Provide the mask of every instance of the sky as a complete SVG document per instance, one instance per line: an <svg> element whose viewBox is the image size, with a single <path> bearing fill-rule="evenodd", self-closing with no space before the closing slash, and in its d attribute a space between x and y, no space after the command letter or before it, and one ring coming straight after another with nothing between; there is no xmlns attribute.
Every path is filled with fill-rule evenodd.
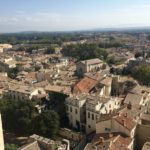
<svg viewBox="0 0 150 150"><path fill-rule="evenodd" d="M150 0L0 0L0 33L7 32L33 31L66 31L85 30L89 29L110 28L136 27L150 26Z"/></svg>

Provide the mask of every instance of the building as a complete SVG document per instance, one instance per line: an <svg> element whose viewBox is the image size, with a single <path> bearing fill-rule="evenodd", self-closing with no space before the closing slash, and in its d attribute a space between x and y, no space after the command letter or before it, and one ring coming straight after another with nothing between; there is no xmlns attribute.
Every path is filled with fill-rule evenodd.
<svg viewBox="0 0 150 150"><path fill-rule="evenodd" d="M84 149L85 150L129 150L129 149L131 150L132 144L132 139L129 137L123 136L116 132L117 133L113 133L109 134L110 133L95 134L90 143L88 143Z"/></svg>
<svg viewBox="0 0 150 150"><path fill-rule="evenodd" d="M0 44L0 53L2 53L6 50L12 49L12 45L8 44Z"/></svg>
<svg viewBox="0 0 150 150"><path fill-rule="evenodd" d="M74 85L73 89L73 93L79 94L80 93L95 93L97 95L103 96L107 96L107 97L111 95L112 79L111 77L105 77L102 79L100 81L91 77L85 76L84 78L79 81L79 82Z"/></svg>
<svg viewBox="0 0 150 150"><path fill-rule="evenodd" d="M122 98L116 98L118 97L114 98L110 97L109 98L97 96L88 96L86 102L86 133L88 133L88 134L96 130L96 124L98 119L99 121L99 118L105 114L109 114L114 113L112 112L120 108L122 104Z"/></svg>
<svg viewBox="0 0 150 150"><path fill-rule="evenodd" d="M131 138L129 137L125 137L118 135L116 138L111 141L109 146L109 150L133 150L133 143Z"/></svg>
<svg viewBox="0 0 150 150"><path fill-rule="evenodd" d="M1 113L0 115L0 150L4 150L4 144L3 133L3 129L2 124Z"/></svg>
<svg viewBox="0 0 150 150"><path fill-rule="evenodd" d="M41 136L34 134L33 135L29 137L29 139L28 144L23 146L18 149L19 150L70 150L70 144L68 140L64 139L61 141L55 141Z"/></svg>
<svg viewBox="0 0 150 150"><path fill-rule="evenodd" d="M100 81L99 86L101 88L100 93L101 96L106 96L107 97L111 95L112 87L112 78L110 77L105 77L104 79Z"/></svg>
<svg viewBox="0 0 150 150"><path fill-rule="evenodd" d="M142 148L142 150L150 150L150 141L146 141L148 142L145 142Z"/></svg>
<svg viewBox="0 0 150 150"><path fill-rule="evenodd" d="M109 114L113 112L115 110L119 109L122 104L122 98L114 98L110 97L106 98L107 97L96 96L81 94L81 95L69 97L66 100L66 107L69 120L70 126L74 128L82 131L86 131L87 134L92 132L96 130L96 123L99 118L104 114Z"/></svg>
<svg viewBox="0 0 150 150"><path fill-rule="evenodd" d="M45 94L45 91L41 88L36 88L29 86L24 86L20 85L22 86L16 85L18 86L13 85L15 86L10 86L8 90L5 94L5 96L6 96L12 99L19 100L32 100L33 98L34 97L40 95Z"/></svg>
<svg viewBox="0 0 150 150"><path fill-rule="evenodd" d="M1 58L0 61L0 69L4 71L8 71L9 69L17 67L16 66L16 62L12 57L8 57L6 58Z"/></svg>
<svg viewBox="0 0 150 150"><path fill-rule="evenodd" d="M144 87L142 87L138 85L131 90L129 92L126 97L124 102L125 104L129 104L135 107L140 106L145 106L149 100L150 96L150 88Z"/></svg>
<svg viewBox="0 0 150 150"><path fill-rule="evenodd" d="M80 93L88 93L93 92L95 87L97 83L98 82L94 79L88 77L84 77L84 78L79 81L79 82L74 85L73 89L73 93L79 94Z"/></svg>
<svg viewBox="0 0 150 150"><path fill-rule="evenodd" d="M85 115L86 111L85 106L86 99L86 95L77 95L79 96L75 96L66 98L66 108L69 120L69 122L70 126L79 130L85 131Z"/></svg>
<svg viewBox="0 0 150 150"><path fill-rule="evenodd" d="M68 58L58 58L58 64L55 65L59 67L67 66L69 63L69 62Z"/></svg>
<svg viewBox="0 0 150 150"><path fill-rule="evenodd" d="M133 138L135 133L136 122L132 119L126 116L119 114L115 116L111 116L108 118L98 121L96 125L96 133L107 133L118 132L123 134L129 137Z"/></svg>
<svg viewBox="0 0 150 150"><path fill-rule="evenodd" d="M149 143L146 144L146 141L147 143L150 139L150 101L147 106L147 110L141 114L140 119L136 127L135 138L136 136L136 142L135 140L136 145L136 149L139 150L144 149L145 150L144 148L146 147L150 148L148 147ZM143 149L142 148L143 146Z"/></svg>
<svg viewBox="0 0 150 150"><path fill-rule="evenodd" d="M77 64L77 74L80 76L82 76L86 73L90 72L95 71L95 72L100 70L102 68L103 64L103 63L100 59L96 58L94 59L93 59L81 61L78 63Z"/></svg>

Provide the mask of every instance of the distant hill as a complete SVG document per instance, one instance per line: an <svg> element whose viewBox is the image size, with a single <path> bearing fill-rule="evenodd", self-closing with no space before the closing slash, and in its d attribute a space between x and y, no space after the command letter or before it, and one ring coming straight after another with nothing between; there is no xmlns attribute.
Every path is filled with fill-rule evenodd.
<svg viewBox="0 0 150 150"><path fill-rule="evenodd" d="M90 32L109 32L113 31L120 32L150 32L150 26L145 26L147 27L119 27L107 28L103 28L87 29L83 30L69 31L23 31L19 32L7 33L0 33L1 34L40 34L44 33L42 34L46 33L44 34L50 33L54 34L63 33L75 33Z"/></svg>

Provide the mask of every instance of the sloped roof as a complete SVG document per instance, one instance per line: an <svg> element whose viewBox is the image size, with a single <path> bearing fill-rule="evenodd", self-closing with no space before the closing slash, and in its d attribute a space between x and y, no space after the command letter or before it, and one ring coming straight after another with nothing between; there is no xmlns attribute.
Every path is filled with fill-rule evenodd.
<svg viewBox="0 0 150 150"><path fill-rule="evenodd" d="M136 94L128 93L125 99L124 103L128 104L131 103L133 105L139 105L143 97L142 95L138 94Z"/></svg>
<svg viewBox="0 0 150 150"><path fill-rule="evenodd" d="M86 77L83 78L83 79L76 84L74 88L77 89L82 93L89 93L92 88L97 84L97 81L93 79Z"/></svg>
<svg viewBox="0 0 150 150"><path fill-rule="evenodd" d="M108 85L106 86L111 85L112 79L111 77L107 77L103 79L100 83L104 85Z"/></svg>
<svg viewBox="0 0 150 150"><path fill-rule="evenodd" d="M80 62L84 64L87 63L89 65L98 64L103 62L99 59L97 58L93 59L91 59L82 61Z"/></svg>
<svg viewBox="0 0 150 150"><path fill-rule="evenodd" d="M123 115L118 115L112 118L122 126L128 130L130 131L134 128L136 124L134 120Z"/></svg>
<svg viewBox="0 0 150 150"><path fill-rule="evenodd" d="M19 148L18 150L46 150L42 148L41 148L38 142L36 141L35 141L31 143Z"/></svg>
<svg viewBox="0 0 150 150"><path fill-rule="evenodd" d="M132 141L132 139L128 137L125 138L119 135L113 140L113 141L110 146L110 150L128 150L128 147Z"/></svg>
<svg viewBox="0 0 150 150"><path fill-rule="evenodd" d="M137 85L138 86L136 86L129 92L133 93L142 94L143 92L144 91L150 93L150 88L149 87Z"/></svg>

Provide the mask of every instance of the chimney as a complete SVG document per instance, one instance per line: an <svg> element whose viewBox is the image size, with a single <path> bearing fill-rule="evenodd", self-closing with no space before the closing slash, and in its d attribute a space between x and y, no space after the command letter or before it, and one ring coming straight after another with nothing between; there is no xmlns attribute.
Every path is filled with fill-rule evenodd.
<svg viewBox="0 0 150 150"><path fill-rule="evenodd" d="M126 114L125 112L124 117L127 117L127 113Z"/></svg>
<svg viewBox="0 0 150 150"><path fill-rule="evenodd" d="M123 123L124 127L126 127L126 124L124 120Z"/></svg>
<svg viewBox="0 0 150 150"><path fill-rule="evenodd" d="M104 142L104 138L102 137L99 138L99 139L102 144Z"/></svg>
<svg viewBox="0 0 150 150"><path fill-rule="evenodd" d="M129 104L127 106L128 109L132 109L132 105L129 101Z"/></svg>
<svg viewBox="0 0 150 150"><path fill-rule="evenodd" d="M109 138L112 138L113 137L113 133L110 133L109 136Z"/></svg>
<svg viewBox="0 0 150 150"><path fill-rule="evenodd" d="M118 113L118 116L121 117L122 116L121 113Z"/></svg>

